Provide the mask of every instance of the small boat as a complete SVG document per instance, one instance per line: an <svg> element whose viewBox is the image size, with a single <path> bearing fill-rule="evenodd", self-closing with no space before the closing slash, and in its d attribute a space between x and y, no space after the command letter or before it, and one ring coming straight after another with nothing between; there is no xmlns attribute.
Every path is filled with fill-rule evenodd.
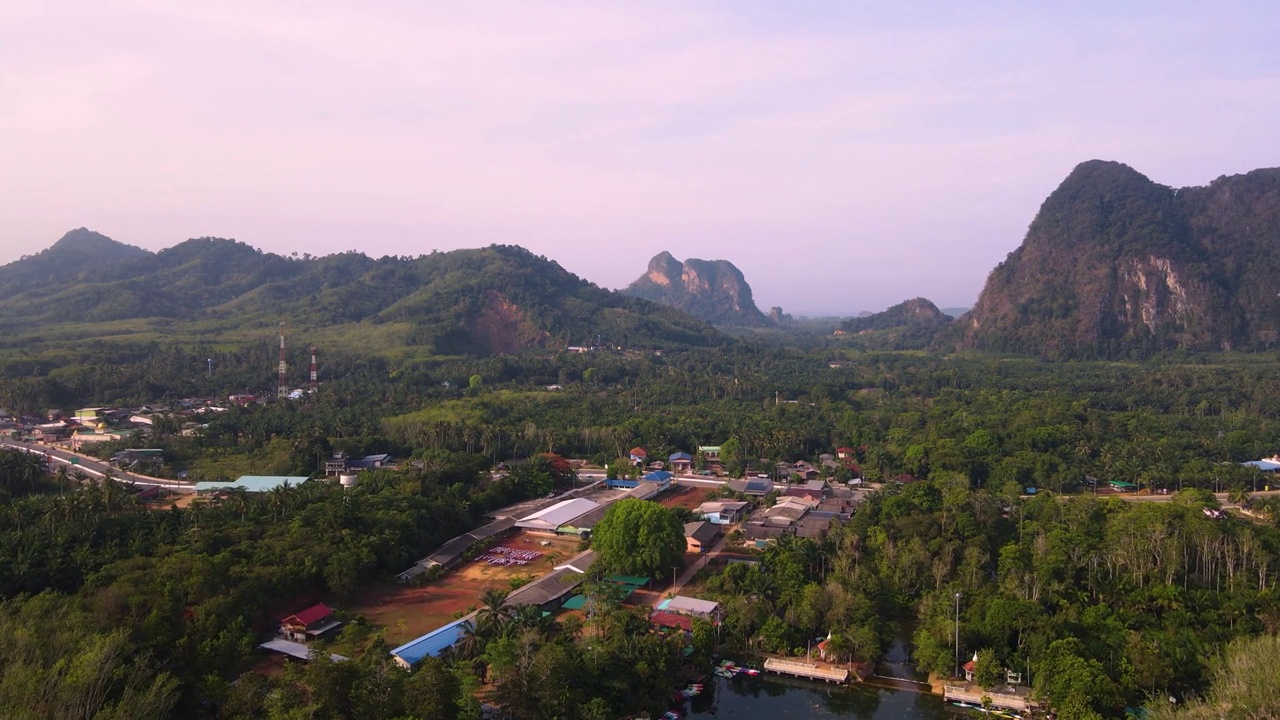
<svg viewBox="0 0 1280 720"><path fill-rule="evenodd" d="M761 672L757 669L751 668L740 668L739 671L749 676L759 676Z"/></svg>
<svg viewBox="0 0 1280 720"><path fill-rule="evenodd" d="M717 668L712 671L718 676L726 678L730 678L734 677L735 673L733 671L726 668Z"/></svg>

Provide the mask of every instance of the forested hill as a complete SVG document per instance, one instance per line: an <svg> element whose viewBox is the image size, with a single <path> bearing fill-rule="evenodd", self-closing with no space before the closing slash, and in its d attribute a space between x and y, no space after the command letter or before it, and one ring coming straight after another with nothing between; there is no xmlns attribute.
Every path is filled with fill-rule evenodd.
<svg viewBox="0 0 1280 720"><path fill-rule="evenodd" d="M1175 189L1157 184L1124 164L1094 160L1080 164L1044 202L1020 247L992 271L976 306L959 324L958 343L963 347L1067 357L1123 357L1176 348L1202 350L1271 348L1280 336L1280 169L1264 169L1216 180L1207 186Z"/></svg>
<svg viewBox="0 0 1280 720"><path fill-rule="evenodd" d="M16 262L0 267L0 298L7 298L24 291L44 286L85 280L103 268L122 265L134 260L151 256L149 251L117 242L103 235L84 228L78 228L67 233L52 246L32 256L25 257Z"/></svg>
<svg viewBox="0 0 1280 720"><path fill-rule="evenodd" d="M715 344L724 340L712 327L670 308L603 289L573 275L554 262L512 245L418 256L371 258L356 252L320 257L292 258L266 253L234 240L201 237L155 253L126 246L90 231L73 231L48 250L0 268L0 331L58 333L61 326L124 333L162 332L166 337L198 336L205 340L258 328L268 335L281 319L296 328L360 327L356 336L388 338L398 345L423 347L438 354L486 354L600 342L624 346L681 347ZM395 327L395 332L374 332L374 327Z"/></svg>
<svg viewBox="0 0 1280 720"><path fill-rule="evenodd" d="M687 259L683 263L664 250L651 260L645 273L621 292L673 307L705 321L719 325L739 327L765 327L775 322L762 313L754 303L751 289L740 270L727 260ZM781 309L777 308L777 316L782 317Z"/></svg>

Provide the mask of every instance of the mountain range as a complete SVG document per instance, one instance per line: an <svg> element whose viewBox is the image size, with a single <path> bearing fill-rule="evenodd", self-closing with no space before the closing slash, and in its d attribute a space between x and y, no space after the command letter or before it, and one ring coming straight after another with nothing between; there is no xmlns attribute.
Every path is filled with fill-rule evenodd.
<svg viewBox="0 0 1280 720"><path fill-rule="evenodd" d="M300 259L266 253L231 239L196 238L155 253L128 246L82 228L71 232L42 253L0 267L0 331L14 339L60 327L89 328L84 333L215 337L228 333L270 335L280 319L295 327L393 327L396 344L426 348L437 354L490 354L595 343L662 347L712 345L725 339L713 328L674 309L603 289L570 273L554 262L514 246L494 246L407 258L371 258L356 252Z"/></svg>
<svg viewBox="0 0 1280 720"><path fill-rule="evenodd" d="M676 260L668 251L657 254L637 280L619 293L603 289L520 247L496 246L420 256L371 258L356 252L302 259L266 253L234 240L198 237L153 254L80 227L44 251L0 267L0 339L0 346L23 347L37 337L221 338L232 341L269 334L281 319L296 327L337 328L332 336L369 338L439 354L491 354L596 343L656 347L706 346L727 341L713 326L786 330L792 323L779 307L762 314L742 273L728 260ZM1255 350L1275 347L1280 332L1280 168L1215 179L1207 186L1176 189L1157 184L1125 164L1094 160L1079 164L1041 206L1020 246L991 272L976 306L955 321L923 297L909 300L881 313L845 320L837 332L859 347L998 351L1067 358L1132 357L1168 350Z"/></svg>

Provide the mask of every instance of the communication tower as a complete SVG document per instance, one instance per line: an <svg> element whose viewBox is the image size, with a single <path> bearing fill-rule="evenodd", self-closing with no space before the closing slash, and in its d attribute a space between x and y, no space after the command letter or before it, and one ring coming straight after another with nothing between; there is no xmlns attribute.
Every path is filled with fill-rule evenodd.
<svg viewBox="0 0 1280 720"><path fill-rule="evenodd" d="M288 396L287 379L287 368L285 338L285 324L282 320L279 324L280 339L279 348L278 381L278 388L277 393L279 398L284 398Z"/></svg>

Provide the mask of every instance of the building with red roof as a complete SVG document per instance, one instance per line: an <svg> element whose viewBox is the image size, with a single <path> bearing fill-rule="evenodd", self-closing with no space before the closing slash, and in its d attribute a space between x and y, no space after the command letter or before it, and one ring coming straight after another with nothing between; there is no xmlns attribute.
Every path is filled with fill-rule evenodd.
<svg viewBox="0 0 1280 720"><path fill-rule="evenodd" d="M318 603L283 619L281 623L281 632L287 639L302 642L315 639L343 624L333 619L333 610L322 603Z"/></svg>

